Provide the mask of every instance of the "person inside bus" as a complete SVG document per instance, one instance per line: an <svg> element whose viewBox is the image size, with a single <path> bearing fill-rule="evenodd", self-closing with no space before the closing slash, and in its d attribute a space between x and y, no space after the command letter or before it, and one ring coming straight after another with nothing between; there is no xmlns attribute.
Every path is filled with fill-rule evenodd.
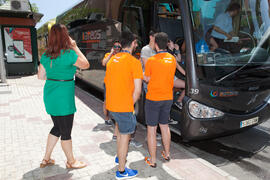
<svg viewBox="0 0 270 180"><path fill-rule="evenodd" d="M157 54L149 58L146 64L145 68L144 79L148 84L148 90L146 95L145 108L145 116L147 127L147 134L148 150L151 157L145 157L145 162L151 167L156 168L156 136L157 126L160 126L164 151L161 153L164 160L169 161L170 159L170 149L171 137L170 130L168 125L170 116L170 112L173 100L173 87L174 77L176 69L176 60L174 56L167 52L168 35L164 32L160 32L155 35L155 47L157 51Z"/></svg>
<svg viewBox="0 0 270 180"><path fill-rule="evenodd" d="M240 50L239 44L232 42L224 42L224 40L231 40L234 34L233 29L233 27L232 18L238 15L240 11L240 5L237 3L231 3L226 10L225 13L218 15L215 21L211 35L213 38L210 42L212 47L212 51L214 51L219 48L224 49L232 53L236 53L241 51Z"/></svg>
<svg viewBox="0 0 270 180"><path fill-rule="evenodd" d="M167 18L167 15L169 12L166 7L166 6L163 5L159 5L159 12L158 10L159 17L166 18Z"/></svg>
<svg viewBox="0 0 270 180"><path fill-rule="evenodd" d="M173 55L176 59L176 67L179 72L185 76L185 71L179 64L180 61L181 63L181 58L180 49L178 44L173 44L175 43L171 40L169 40L168 43L168 49L167 47L168 53L169 53ZM181 89L185 89L185 81L182 80L175 76L174 79L174 88ZM182 91L179 97L175 103L173 104L180 109L182 109L182 101L185 95L185 90L182 90Z"/></svg>
<svg viewBox="0 0 270 180"><path fill-rule="evenodd" d="M74 168L76 169L86 167L86 163L76 160L74 157L72 149L71 132L73 124L74 114L76 112L75 99L75 87L74 76L76 72L76 67L83 69L88 69L90 65L87 59L77 46L75 41L70 38L66 26L59 24L54 24L49 32L48 47L45 53L42 55L38 72L38 78L46 81L44 88L44 102L46 111L51 117L54 125L48 136L45 155L40 165L40 168L44 168L55 164L55 161L51 157L52 152L60 136L61 138L61 145L67 159L66 166L68 168Z"/></svg>

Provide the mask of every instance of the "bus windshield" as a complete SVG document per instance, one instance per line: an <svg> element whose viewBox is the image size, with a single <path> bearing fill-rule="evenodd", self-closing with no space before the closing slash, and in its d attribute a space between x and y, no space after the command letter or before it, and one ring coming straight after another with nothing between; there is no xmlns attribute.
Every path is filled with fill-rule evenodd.
<svg viewBox="0 0 270 180"><path fill-rule="evenodd" d="M249 82L253 79L259 82L259 81L270 77L270 60L269 56L270 52L269 45L270 28L269 7L268 0L189 0L190 8L192 19L194 36L194 40L198 67L201 70L199 74L201 79L207 82L214 83L219 83L234 80Z"/></svg>

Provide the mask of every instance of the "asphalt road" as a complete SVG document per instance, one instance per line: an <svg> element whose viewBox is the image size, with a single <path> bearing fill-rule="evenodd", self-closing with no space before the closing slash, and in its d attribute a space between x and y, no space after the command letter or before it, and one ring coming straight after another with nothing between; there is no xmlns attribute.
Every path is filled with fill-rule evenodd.
<svg viewBox="0 0 270 180"><path fill-rule="evenodd" d="M270 120L254 128L252 128L247 131L237 134L225 137L204 141L187 143L183 143L180 139L178 135L174 134L172 137L173 141L177 142L184 146L188 150L195 154L199 157L202 158L239 179L240 180L270 180ZM94 111L100 115L103 116L102 107L102 103L103 97L102 93L101 93L79 81L76 85L88 93L89 93L89 97L93 103Z"/></svg>

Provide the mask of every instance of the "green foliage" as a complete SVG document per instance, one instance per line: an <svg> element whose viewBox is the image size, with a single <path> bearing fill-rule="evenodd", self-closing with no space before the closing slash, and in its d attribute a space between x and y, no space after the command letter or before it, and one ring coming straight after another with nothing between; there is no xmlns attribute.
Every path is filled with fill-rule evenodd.
<svg viewBox="0 0 270 180"><path fill-rule="evenodd" d="M77 19L82 19L87 18L88 15L94 12L96 13L101 12L99 9L89 8L84 7L80 8L72 9L57 17L56 22L59 23L66 25L71 22Z"/></svg>
<svg viewBox="0 0 270 180"><path fill-rule="evenodd" d="M32 12L37 13L39 12L39 10L36 3L32 3L31 5L32 9Z"/></svg>
<svg viewBox="0 0 270 180"><path fill-rule="evenodd" d="M0 6L4 4L6 2L10 0L0 0Z"/></svg>
<svg viewBox="0 0 270 180"><path fill-rule="evenodd" d="M44 36L48 34L48 27L49 23L55 24L53 23L55 23L55 19L51 19L51 20L42 25L37 31L37 36L39 37L40 36Z"/></svg>
<svg viewBox="0 0 270 180"><path fill-rule="evenodd" d="M39 36L37 37L42 36L48 33L48 22L46 23L40 27L37 31L37 36Z"/></svg>

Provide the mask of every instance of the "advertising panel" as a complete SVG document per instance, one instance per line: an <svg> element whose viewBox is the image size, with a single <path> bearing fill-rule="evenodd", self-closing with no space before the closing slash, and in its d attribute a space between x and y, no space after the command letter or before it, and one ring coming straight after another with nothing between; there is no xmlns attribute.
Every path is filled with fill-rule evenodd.
<svg viewBox="0 0 270 180"><path fill-rule="evenodd" d="M31 62L33 61L32 56L31 36L31 33L29 28L21 28L5 27L4 29L5 45L6 45L7 61L9 63L14 63Z"/></svg>

